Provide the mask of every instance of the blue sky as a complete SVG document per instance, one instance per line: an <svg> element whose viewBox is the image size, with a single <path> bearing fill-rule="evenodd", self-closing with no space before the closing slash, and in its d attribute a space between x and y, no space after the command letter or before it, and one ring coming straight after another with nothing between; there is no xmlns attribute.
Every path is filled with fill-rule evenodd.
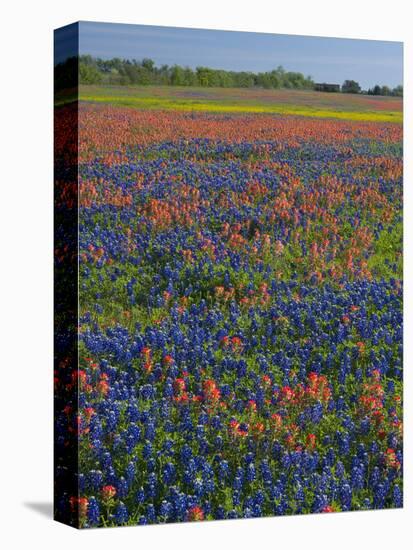
<svg viewBox="0 0 413 550"><path fill-rule="evenodd" d="M106 58L118 57L141 59L148 56L158 64L178 64L194 68L199 65L230 70L248 70L256 72L271 70L282 64L285 69L310 75L318 82L342 83L346 79L356 79L364 89L378 83L393 87L403 82L403 45L399 42L296 36L290 35L238 32L120 24L80 22L79 53Z"/></svg>

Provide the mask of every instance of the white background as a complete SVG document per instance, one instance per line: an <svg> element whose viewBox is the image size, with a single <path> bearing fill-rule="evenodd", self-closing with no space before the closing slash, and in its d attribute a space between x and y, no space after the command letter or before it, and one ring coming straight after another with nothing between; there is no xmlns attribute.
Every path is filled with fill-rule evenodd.
<svg viewBox="0 0 413 550"><path fill-rule="evenodd" d="M118 0L16 1L1 4L1 102L0 241L0 344L0 446L0 542L5 549L21 548L100 549L129 546L154 549L164 544L168 548L257 548L261 547L358 549L411 548L412 530L412 462L411 415L413 402L412 387L412 282L412 208L412 31L409 1L334 0L270 1L252 0L128 1ZM405 41L405 88L410 91L405 102L405 280L405 373L406 383L405 400L406 426L405 509L400 510L247 520L164 526L133 527L81 532L51 521L52 481L52 170L52 29L77 20L88 20L253 31Z"/></svg>

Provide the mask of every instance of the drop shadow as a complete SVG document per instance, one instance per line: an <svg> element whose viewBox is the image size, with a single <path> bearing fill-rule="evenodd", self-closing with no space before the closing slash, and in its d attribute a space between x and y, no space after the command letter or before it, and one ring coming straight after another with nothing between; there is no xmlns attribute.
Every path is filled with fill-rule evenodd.
<svg viewBox="0 0 413 550"><path fill-rule="evenodd" d="M46 517L49 519L53 519L53 503L51 502L23 502L24 506L36 512L44 517Z"/></svg>

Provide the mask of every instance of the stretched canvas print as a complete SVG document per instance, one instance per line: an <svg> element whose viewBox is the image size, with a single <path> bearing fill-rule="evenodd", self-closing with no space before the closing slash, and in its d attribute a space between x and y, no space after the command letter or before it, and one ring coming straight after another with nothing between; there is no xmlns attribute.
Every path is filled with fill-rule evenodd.
<svg viewBox="0 0 413 550"><path fill-rule="evenodd" d="M84 528L397 508L403 506L402 355L402 220L403 54L402 43L133 25L80 22L55 30L55 519L75 527Z"/></svg>

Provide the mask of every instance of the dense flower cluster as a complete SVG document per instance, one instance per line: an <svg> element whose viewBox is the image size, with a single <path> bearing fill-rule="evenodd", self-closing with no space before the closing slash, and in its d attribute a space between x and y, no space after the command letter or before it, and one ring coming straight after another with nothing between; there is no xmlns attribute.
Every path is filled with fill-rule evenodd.
<svg viewBox="0 0 413 550"><path fill-rule="evenodd" d="M78 505L81 526L140 524L397 507L402 506L402 303L401 258L402 166L400 126L280 117L141 112L105 106L81 106L80 227L80 333L79 412L61 411L61 429L75 430L79 438L80 496L63 505Z"/></svg>

